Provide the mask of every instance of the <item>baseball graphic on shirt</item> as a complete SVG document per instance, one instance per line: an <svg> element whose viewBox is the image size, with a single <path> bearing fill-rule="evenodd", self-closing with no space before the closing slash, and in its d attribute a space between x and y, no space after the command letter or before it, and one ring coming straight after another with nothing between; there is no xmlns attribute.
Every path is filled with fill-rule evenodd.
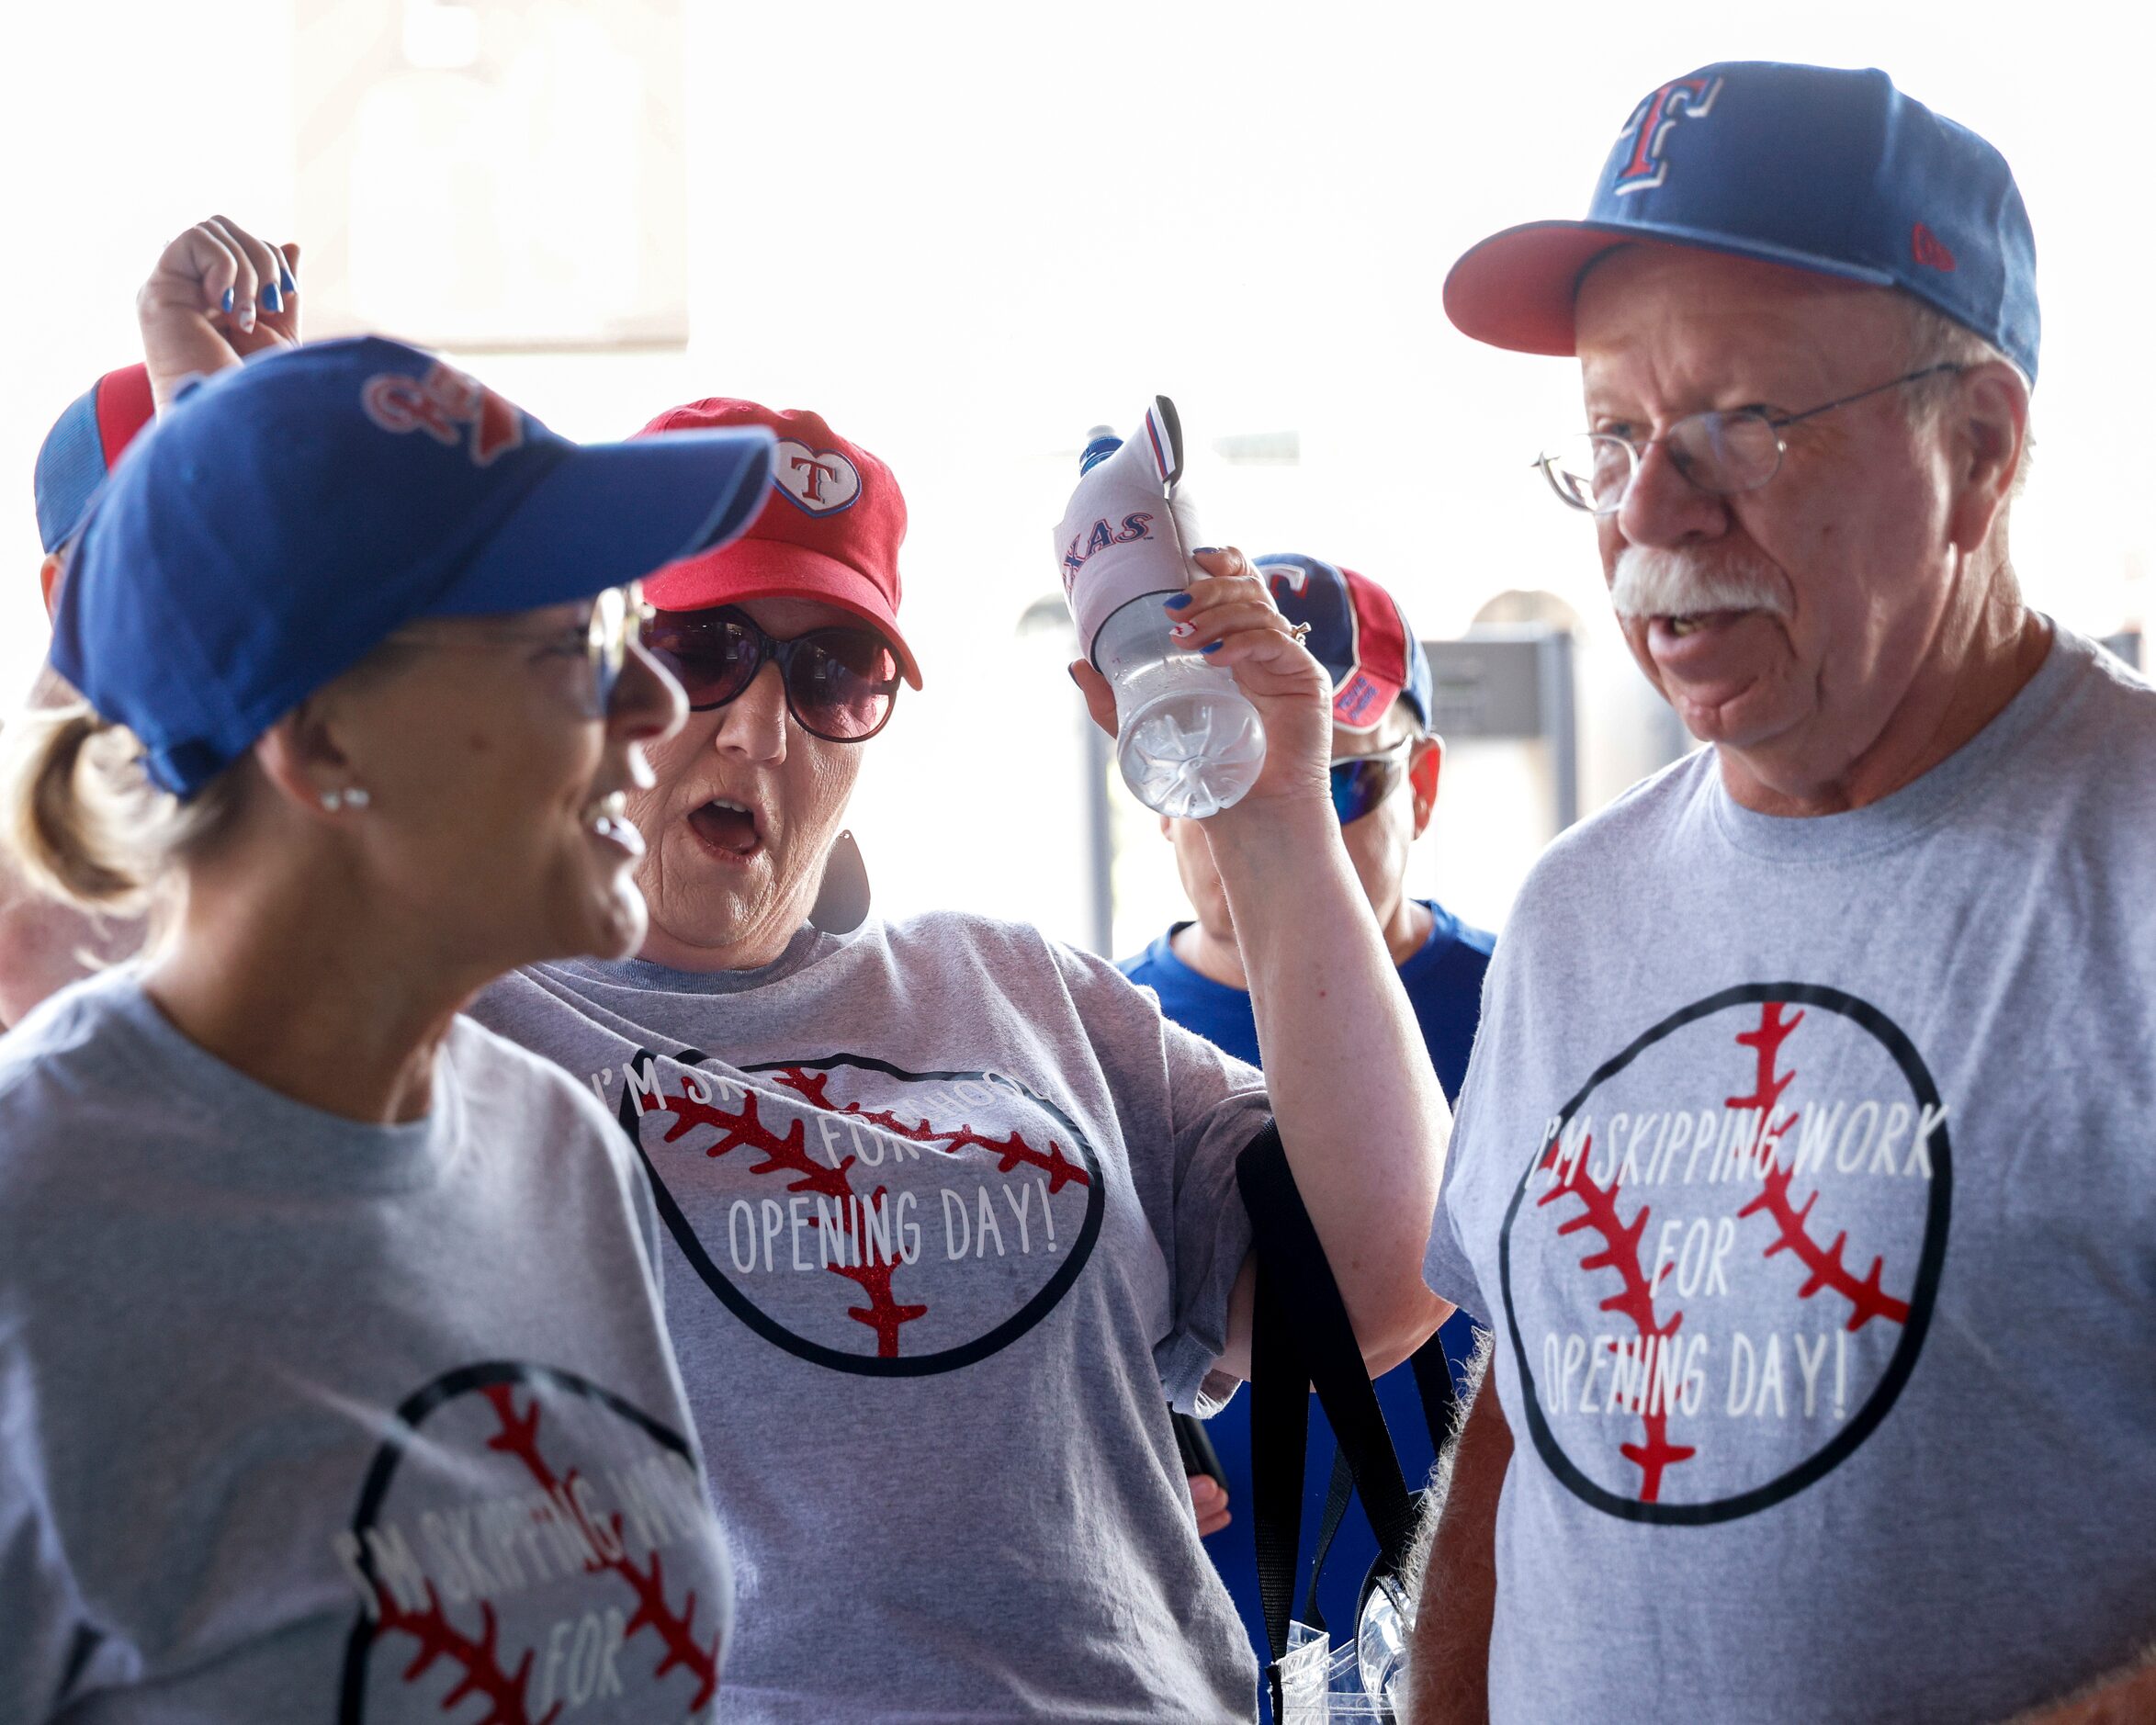
<svg viewBox="0 0 2156 1725"><path fill-rule="evenodd" d="M728 1585L703 1484L683 1437L587 1380L517 1362L498 1361L460 1369L426 1386L400 1407L364 1483L353 1522L332 1538L333 1555L359 1604L343 1671L340 1720L466 1725L565 1725L568 1720L641 1725L714 1719Z"/></svg>
<svg viewBox="0 0 2156 1725"><path fill-rule="evenodd" d="M1541 1457L1575 1494L1615 1516L1647 1521L1703 1524L1751 1514L1801 1490L1854 1453L1888 1414L1918 1359L1946 1249L1952 1179L1947 1111L1917 1049L1884 1014L1857 997L1811 984L1740 985L1675 1012L1597 1066L1531 1146L1505 1221L1499 1249L1505 1318L1525 1395L1525 1417Z"/></svg>
<svg viewBox="0 0 2156 1725"><path fill-rule="evenodd" d="M922 1375L971 1365L1015 1341L1054 1309L1085 1266L1100 1230L1103 1205L1099 1158L1067 1109L1012 1078L994 1072L913 1072L863 1056L838 1054L722 1073L691 1050L666 1059L643 1051L623 1074L593 1075L650 1169L660 1215L692 1268L721 1302L768 1341L819 1366L867 1375Z"/></svg>

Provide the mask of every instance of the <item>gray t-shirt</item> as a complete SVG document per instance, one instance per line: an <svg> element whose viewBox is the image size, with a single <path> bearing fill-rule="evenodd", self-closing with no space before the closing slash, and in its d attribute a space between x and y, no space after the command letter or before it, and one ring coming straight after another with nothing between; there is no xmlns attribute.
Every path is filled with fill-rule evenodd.
<svg viewBox="0 0 2156 1725"><path fill-rule="evenodd" d="M2038 673L1980 736L1924 778L1876 805L1832 817L1768 818L1733 802L1707 750L1651 780L1556 844L1534 870L1498 947L1426 1267L1430 1286L1496 1320L1498 1392L1516 1443L1499 1508L1491 1690L1496 1719L1954 1720L1995 1719L2105 1673L2156 1639L2156 693L2086 640L2061 630Z"/></svg>
<svg viewBox="0 0 2156 1725"><path fill-rule="evenodd" d="M587 1081L636 1137L668 1227L667 1313L739 1577L739 1628L728 1659L726 1712L730 1720L1250 1718L1257 1677L1247 1640L1197 1537L1163 1395L1193 1408L1225 1341L1228 1294L1250 1238L1232 1164L1270 1115L1259 1074L1170 1023L1114 968L1016 925L938 914L833 938L806 929L771 968L694 975L639 963L545 965L498 983L475 1007L482 1020Z"/></svg>
<svg viewBox="0 0 2156 1725"><path fill-rule="evenodd" d="M465 1020L446 1039L428 1118L386 1129L332 1117L257 1085L180 1035L122 970L59 994L0 1042L0 1719L29 1725L276 1721L475 1725L482 1719L636 1724L708 1718L731 1597L723 1547L708 1509L651 1267L650 1199L612 1122L561 1073Z"/></svg>

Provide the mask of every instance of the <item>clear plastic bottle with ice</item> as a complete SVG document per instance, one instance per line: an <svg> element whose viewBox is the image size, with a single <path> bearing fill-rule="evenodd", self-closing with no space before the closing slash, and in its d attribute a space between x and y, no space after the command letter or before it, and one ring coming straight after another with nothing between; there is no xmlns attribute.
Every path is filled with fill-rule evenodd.
<svg viewBox="0 0 2156 1725"><path fill-rule="evenodd" d="M1080 479L1057 536L1067 594L1088 655L1114 689L1118 723L1116 759L1125 783L1146 806L1172 817L1204 818L1238 802L1256 781L1265 758L1262 720L1228 671L1170 639L1175 618L1164 603L1200 572L1187 556L1197 531L1194 514L1177 487L1181 474L1180 429L1172 402L1158 396L1140 430L1127 442L1104 426L1090 433L1081 459Z"/></svg>

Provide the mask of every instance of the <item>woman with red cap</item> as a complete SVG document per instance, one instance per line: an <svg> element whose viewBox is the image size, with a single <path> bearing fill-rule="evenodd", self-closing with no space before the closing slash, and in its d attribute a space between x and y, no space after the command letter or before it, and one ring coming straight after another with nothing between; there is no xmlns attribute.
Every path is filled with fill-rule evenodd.
<svg viewBox="0 0 2156 1725"><path fill-rule="evenodd" d="M1373 1364L1401 1359L1442 1316L1415 1274L1447 1117L1418 1034L1342 847L1328 795L1329 685L1238 553L1210 552L1183 612L1190 647L1230 666L1263 714L1273 752L1247 804L1208 823L1244 937L1261 1027L1282 1053L1267 1080L1172 1024L1110 964L1022 926L954 912L889 923L866 917L865 881L842 822L866 750L920 671L898 623L904 502L889 468L816 415L717 399L670 412L648 430L764 424L779 438L767 502L741 540L654 576L645 640L688 693L690 723L652 752L657 784L630 801L650 847L641 875L653 919L638 959L534 964L487 991L477 1015L592 1084L640 1150L668 1230L668 1313L740 1582L740 1627L727 1676L730 1716L751 1720L921 1718L1249 1719L1258 1684L1249 1644L1200 1541L1161 1391L1188 1410L1215 1405L1247 1370L1249 1228L1235 1187L1235 1157L1276 1115ZM1007 845L1022 868L1023 837L968 824L961 795L923 802L943 842ZM1112 709L1092 667L1077 667L1099 714Z"/></svg>

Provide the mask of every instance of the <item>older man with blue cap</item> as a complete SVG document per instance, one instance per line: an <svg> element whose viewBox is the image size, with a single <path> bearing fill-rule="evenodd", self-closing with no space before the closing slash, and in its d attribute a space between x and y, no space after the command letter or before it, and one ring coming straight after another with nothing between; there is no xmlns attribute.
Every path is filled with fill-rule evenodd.
<svg viewBox="0 0 2156 1725"><path fill-rule="evenodd" d="M1595 529L1614 609L1642 671L1708 747L1648 781L1554 844L1525 884L1494 963L1425 1269L1433 1290L1494 1319L1496 1368L1475 1394L1428 1564L1411 1667L1417 1719L1936 1720L2147 1718L2156 1711L2156 1205L2145 1126L2156 1101L2155 691L2024 601L2006 547L2039 351L2033 236L1999 152L1870 72L1726 62L1673 80L1631 108L1583 220L1515 227L1468 252L1445 284L1446 310L1474 339L1580 360L1586 422L1521 478Z"/></svg>

